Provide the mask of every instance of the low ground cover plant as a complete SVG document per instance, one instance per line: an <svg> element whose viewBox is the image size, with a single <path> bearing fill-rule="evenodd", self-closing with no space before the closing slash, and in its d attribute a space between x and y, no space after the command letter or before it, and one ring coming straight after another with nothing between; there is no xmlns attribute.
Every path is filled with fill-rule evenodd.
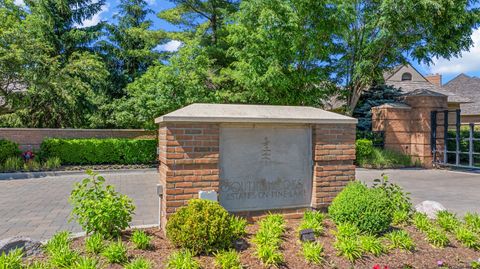
<svg viewBox="0 0 480 269"><path fill-rule="evenodd" d="M114 263L121 264L125 263L127 260L127 246L120 240L111 243L103 250L102 254L110 263Z"/></svg>
<svg viewBox="0 0 480 269"><path fill-rule="evenodd" d="M134 259L130 262L123 268L128 269L148 269L152 268L152 262L144 258L140 257Z"/></svg>
<svg viewBox="0 0 480 269"><path fill-rule="evenodd" d="M300 231L306 229L312 229L314 232L315 236L319 236L323 233L324 225L323 227L323 222L326 216L322 213L317 211L306 211L299 226L298 230Z"/></svg>
<svg viewBox="0 0 480 269"><path fill-rule="evenodd" d="M366 139L358 139L356 142L356 162L360 167L377 168L391 168L408 167L417 166L417 164L413 162L410 156L394 151L386 149L381 149L373 146L373 141Z"/></svg>
<svg viewBox="0 0 480 269"><path fill-rule="evenodd" d="M105 238L109 238L118 236L120 232L129 226L135 207L132 200L127 196L116 192L112 185L105 185L105 179L97 174L89 170L87 173L90 176L75 184L70 196L69 201L72 206L71 220L76 220L87 234L96 233L101 235Z"/></svg>
<svg viewBox="0 0 480 269"><path fill-rule="evenodd" d="M11 251L7 254L3 252L1 253L0 254L0 268L5 269L20 269L23 267L22 264L23 253L21 249L16 249Z"/></svg>
<svg viewBox="0 0 480 269"><path fill-rule="evenodd" d="M14 157L9 157L2 163L0 163L0 172L17 172L21 171L28 172L32 172L46 170L51 170L59 168L61 165L60 159L55 157L49 158L42 162L38 158L27 160L27 161L18 156L12 156Z"/></svg>
<svg viewBox="0 0 480 269"><path fill-rule="evenodd" d="M42 154L45 158L54 157L58 157L63 164L80 165L91 164L89 165L100 164L150 164L156 162L156 157L157 139L117 139L113 138L105 139L63 139L53 138L44 140L41 145L41 150Z"/></svg>
<svg viewBox="0 0 480 269"><path fill-rule="evenodd" d="M395 248L407 251L413 251L415 248L415 244L413 240L409 234L404 230L395 230L386 234L385 233L385 238L389 241L388 245L390 249L395 249Z"/></svg>
<svg viewBox="0 0 480 269"><path fill-rule="evenodd" d="M460 243L466 247L476 250L480 250L480 242L479 235L471 230L471 229L465 226L461 225L454 230L454 233L456 238Z"/></svg>
<svg viewBox="0 0 480 269"><path fill-rule="evenodd" d="M90 257L80 257L75 263L73 267L73 268L78 269L95 269L99 268L99 263L97 259Z"/></svg>
<svg viewBox="0 0 480 269"><path fill-rule="evenodd" d="M346 223L341 223L337 225L337 230L335 233L336 239L334 243L334 247L337 251L337 255L345 257L348 261L353 262L358 259L362 257L363 253L361 242L359 238L361 232L359 228L355 225L349 222L344 222Z"/></svg>
<svg viewBox="0 0 480 269"><path fill-rule="evenodd" d="M270 214L259 222L259 229L256 234L253 240L256 246L256 255L262 262L266 266L277 266L284 262L284 257L279 248L281 244L282 240L282 236L285 231L285 221L282 215L276 214Z"/></svg>
<svg viewBox="0 0 480 269"><path fill-rule="evenodd" d="M439 226L447 232L453 232L460 224L460 222L454 214L450 212L446 211L440 211L437 213L437 217L436 221Z"/></svg>
<svg viewBox="0 0 480 269"><path fill-rule="evenodd" d="M167 236L171 241L176 246L190 250L194 254L207 253L213 253L217 251L227 249L231 247L233 242L245 234L246 222L230 214L217 202L207 200L195 199L189 200L187 206L181 207L178 211L171 215L166 227Z"/></svg>
<svg viewBox="0 0 480 269"><path fill-rule="evenodd" d="M131 240L134 244L137 249L145 250L146 249L150 248L151 244L152 237L146 234L144 231L140 230L135 230L132 234Z"/></svg>
<svg viewBox="0 0 480 269"><path fill-rule="evenodd" d="M166 268L169 269L199 269L201 268L199 263L193 257L193 255L191 251L187 250L182 250L184 251L178 251L171 254L168 259L166 264Z"/></svg>
<svg viewBox="0 0 480 269"><path fill-rule="evenodd" d="M382 242L378 237L371 235L363 235L359 237L360 243L362 250L375 256L378 256L386 252L386 250Z"/></svg>
<svg viewBox="0 0 480 269"><path fill-rule="evenodd" d="M235 250L229 250L227 251L223 250L218 252L215 255L215 267L221 269L241 269L243 268L241 264L239 255L238 254Z"/></svg>
<svg viewBox="0 0 480 269"><path fill-rule="evenodd" d="M306 242L302 243L302 250L303 256L308 263L319 264L323 263L325 259L324 260L323 253L323 245L319 242Z"/></svg>
<svg viewBox="0 0 480 269"><path fill-rule="evenodd" d="M464 222L467 227L478 233L480 233L480 214L476 213L467 212L464 216Z"/></svg>
<svg viewBox="0 0 480 269"><path fill-rule="evenodd" d="M104 250L105 246L105 245L102 234L96 233L94 234L89 236L85 238L85 248L88 253L94 254L98 254L102 252Z"/></svg>

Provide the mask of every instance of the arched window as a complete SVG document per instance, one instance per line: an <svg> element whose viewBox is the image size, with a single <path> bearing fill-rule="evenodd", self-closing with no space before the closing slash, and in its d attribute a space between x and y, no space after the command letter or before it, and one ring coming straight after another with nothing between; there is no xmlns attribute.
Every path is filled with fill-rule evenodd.
<svg viewBox="0 0 480 269"><path fill-rule="evenodd" d="M407 72L405 73L403 73L402 76L402 81L411 81L412 79L412 74Z"/></svg>

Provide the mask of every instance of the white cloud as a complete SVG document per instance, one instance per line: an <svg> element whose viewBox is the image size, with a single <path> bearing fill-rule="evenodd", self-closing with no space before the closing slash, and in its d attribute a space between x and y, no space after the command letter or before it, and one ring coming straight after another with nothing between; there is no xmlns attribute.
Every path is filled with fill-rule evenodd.
<svg viewBox="0 0 480 269"><path fill-rule="evenodd" d="M157 46L156 50L162 51L173 52L177 51L182 44L183 43L177 40L172 40L162 45Z"/></svg>
<svg viewBox="0 0 480 269"><path fill-rule="evenodd" d="M25 2L22 0L14 0L14 4L18 6L25 6Z"/></svg>
<svg viewBox="0 0 480 269"><path fill-rule="evenodd" d="M474 44L472 48L471 47L469 51L463 52L461 57L448 60L446 59L435 59L433 65L429 68L431 73L450 74L454 74L463 73L480 70L480 29L478 29L473 32L472 37Z"/></svg>
<svg viewBox="0 0 480 269"><path fill-rule="evenodd" d="M155 5L156 1L157 0L146 0L146 2L150 5Z"/></svg>
<svg viewBox="0 0 480 269"><path fill-rule="evenodd" d="M97 25L102 19L102 14L108 11L110 6L109 3L107 3L102 7L101 11L100 11L89 19L82 22L82 25L77 25L78 28L88 27Z"/></svg>

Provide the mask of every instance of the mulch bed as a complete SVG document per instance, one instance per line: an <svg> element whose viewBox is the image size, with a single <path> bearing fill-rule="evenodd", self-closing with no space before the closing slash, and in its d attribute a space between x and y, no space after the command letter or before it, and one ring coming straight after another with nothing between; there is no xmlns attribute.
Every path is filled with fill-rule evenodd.
<svg viewBox="0 0 480 269"><path fill-rule="evenodd" d="M480 256L480 253L462 246L451 236L451 245L445 248L435 248L426 242L423 235L413 227L404 227L403 229L407 230L414 240L416 244L416 250L412 252L406 252L398 250L391 250L390 253L378 257L370 256L365 256L352 264L343 258L336 255L336 251L333 247L335 238L332 232L336 226L329 220L325 220L325 230L324 234L316 239L323 244L324 248L325 262L321 266L307 264L301 253L301 246L297 236L296 230L300 220L287 220L287 229L282 246L282 252L285 257L285 263L279 268L371 268L376 264L380 264L382 269L387 265L389 269L394 268L438 268L437 261L441 260L450 268L469 268L471 261L477 260ZM130 258L142 256L154 262L154 268L164 268L167 259L170 254L177 250L166 238L160 230L156 228L146 229L147 233L154 236L153 245L153 249L146 251L136 250L132 244L128 242ZM255 224L247 226L248 234L246 238L246 249L241 250L237 249L240 254L242 265L246 268L265 268L255 256L255 249L254 245L250 243L253 236L259 227ZM214 256L201 256L196 258L201 264L203 268L214 268ZM83 238L76 238L73 243L73 248L83 250ZM131 232L127 231L122 235L125 242L129 239ZM123 266L117 265L108 265L104 268L120 269Z"/></svg>

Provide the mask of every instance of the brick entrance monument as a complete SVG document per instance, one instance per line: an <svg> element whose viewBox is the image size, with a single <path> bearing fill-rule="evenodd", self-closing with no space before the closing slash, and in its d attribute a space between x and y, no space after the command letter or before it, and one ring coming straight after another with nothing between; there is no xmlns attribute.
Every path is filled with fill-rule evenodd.
<svg viewBox="0 0 480 269"><path fill-rule="evenodd" d="M431 147L431 111L435 110L439 111L448 109L447 96L433 91L419 89L404 95L402 103L385 104L377 107L372 107L372 127L373 131L385 131L385 148L400 152L410 156L424 167L429 168L433 167L433 159ZM443 141L443 127L441 125L437 130L439 142ZM439 144L437 149L442 150L443 144ZM440 113L439 117L444 117ZM439 118L440 122L444 119Z"/></svg>
<svg viewBox="0 0 480 269"><path fill-rule="evenodd" d="M204 104L194 104L157 118L156 122L159 126L159 158L160 184L164 186L163 191L161 221L163 226L169 215L192 199L208 192L209 199L217 199L228 211L248 217L254 217L267 212L282 212L293 217L298 216L307 208L319 209L326 207L343 187L355 177L355 133L356 119L310 107Z"/></svg>

